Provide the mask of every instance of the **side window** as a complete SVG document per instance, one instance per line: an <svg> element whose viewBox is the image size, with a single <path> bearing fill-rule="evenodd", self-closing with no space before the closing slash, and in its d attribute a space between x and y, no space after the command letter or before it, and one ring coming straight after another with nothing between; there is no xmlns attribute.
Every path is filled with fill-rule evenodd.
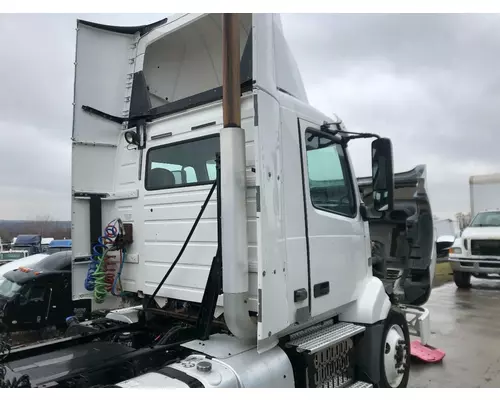
<svg viewBox="0 0 500 400"><path fill-rule="evenodd" d="M344 150L341 145L327 139L306 132L306 138L305 142L306 146L308 174L311 201L314 207L326 211L352 217L356 216L356 206L353 188L350 180L349 167Z"/></svg>
<svg viewBox="0 0 500 400"><path fill-rule="evenodd" d="M35 285L30 288L28 292L27 297L30 302L33 301L43 301L44 299L45 292L46 286Z"/></svg>
<svg viewBox="0 0 500 400"><path fill-rule="evenodd" d="M188 186L207 184L215 180L215 163L214 165L214 174L209 166L214 162L216 153L220 151L219 136L209 136L183 142L179 142L152 148L147 153L145 186L146 190L158 190L172 188L180 186Z"/></svg>
<svg viewBox="0 0 500 400"><path fill-rule="evenodd" d="M216 180L216 164L215 160L210 160L206 162L206 169L210 180Z"/></svg>

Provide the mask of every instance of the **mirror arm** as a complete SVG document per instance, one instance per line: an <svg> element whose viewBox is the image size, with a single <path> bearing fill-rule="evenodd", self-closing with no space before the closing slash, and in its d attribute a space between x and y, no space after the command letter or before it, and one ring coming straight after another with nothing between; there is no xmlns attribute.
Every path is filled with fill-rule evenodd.
<svg viewBox="0 0 500 400"><path fill-rule="evenodd" d="M342 138L337 135L338 132L331 131L325 132L326 131L319 130L312 128L307 128L305 133L309 133L315 136L312 137L318 137L330 140L338 144L342 144Z"/></svg>
<svg viewBox="0 0 500 400"><path fill-rule="evenodd" d="M373 138L380 139L380 136L378 134L370 133L363 133L347 131L340 129L340 126L336 123L327 123L320 127L321 131L328 133L332 135L336 135L341 133L349 136L344 136L343 139L346 143L352 139L369 138ZM332 130L328 127L332 125L336 125L339 129Z"/></svg>

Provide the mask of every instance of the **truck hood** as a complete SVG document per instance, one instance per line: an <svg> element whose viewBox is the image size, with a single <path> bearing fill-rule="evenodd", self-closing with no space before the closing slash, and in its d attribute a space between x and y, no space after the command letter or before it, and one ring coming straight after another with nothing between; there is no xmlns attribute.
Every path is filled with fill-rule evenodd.
<svg viewBox="0 0 500 400"><path fill-rule="evenodd" d="M444 235L439 237L438 237L436 241L438 243L444 242L448 242L453 243L455 240L456 239L455 236L451 235Z"/></svg>
<svg viewBox="0 0 500 400"><path fill-rule="evenodd" d="M462 238L467 239L486 239L484 240L493 239L500 239L500 227L469 227L464 230L462 234Z"/></svg>
<svg viewBox="0 0 500 400"><path fill-rule="evenodd" d="M425 303L430 296L435 269L436 261L435 231L433 225L432 212L426 186L426 165L419 165L409 171L395 174L394 209L386 214L382 219L374 219L369 221L370 234L371 240L383 244L387 272L384 282L393 286L394 293L401 303L419 306ZM371 178L358 178L358 184L363 200L368 207L372 205Z"/></svg>

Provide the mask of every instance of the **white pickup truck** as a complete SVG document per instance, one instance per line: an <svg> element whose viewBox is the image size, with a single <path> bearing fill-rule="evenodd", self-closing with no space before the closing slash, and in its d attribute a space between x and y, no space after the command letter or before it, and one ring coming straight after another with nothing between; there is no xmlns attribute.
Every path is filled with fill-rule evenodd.
<svg viewBox="0 0 500 400"><path fill-rule="evenodd" d="M453 272L455 284L460 288L470 288L471 276L479 278L488 278L490 274L500 274L500 210L499 206L500 190L500 174L471 176L469 180L470 188L472 221L455 241L449 251L449 258Z"/></svg>

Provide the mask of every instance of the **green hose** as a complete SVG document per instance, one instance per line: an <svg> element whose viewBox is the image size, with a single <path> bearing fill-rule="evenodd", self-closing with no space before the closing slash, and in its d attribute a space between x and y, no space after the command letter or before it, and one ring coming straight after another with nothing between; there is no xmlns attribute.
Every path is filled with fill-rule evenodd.
<svg viewBox="0 0 500 400"><path fill-rule="evenodd" d="M95 282L94 289L94 297L95 301L99 304L103 303L107 294L106 285L105 278L106 280L106 273L103 268L105 258L109 250L105 250L103 254L99 259L99 263L93 275L94 281Z"/></svg>

